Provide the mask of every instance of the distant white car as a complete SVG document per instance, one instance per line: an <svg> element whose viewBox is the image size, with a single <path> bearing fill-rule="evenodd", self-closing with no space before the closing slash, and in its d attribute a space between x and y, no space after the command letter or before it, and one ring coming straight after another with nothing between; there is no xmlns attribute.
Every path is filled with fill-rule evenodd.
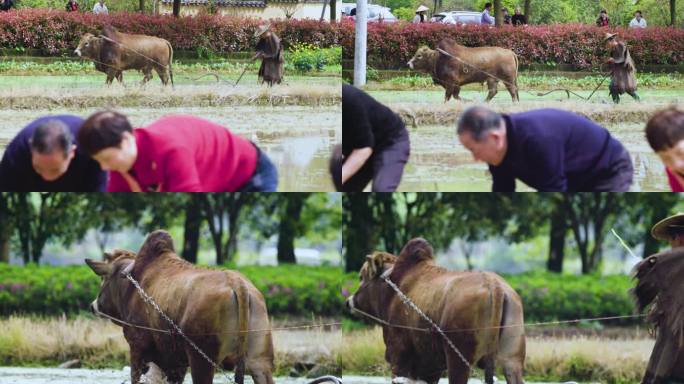
<svg viewBox="0 0 684 384"><path fill-rule="evenodd" d="M367 7L368 12L367 19L368 22L396 22L397 18L391 12L390 8L374 4L368 4ZM354 3L342 3L341 12L346 16L355 16L356 4Z"/></svg>
<svg viewBox="0 0 684 384"><path fill-rule="evenodd" d="M477 25L481 24L481 13L477 12L465 11L448 11L446 12L441 12L436 14L431 18L431 22L437 22L447 24L464 25L469 24L473 24Z"/></svg>

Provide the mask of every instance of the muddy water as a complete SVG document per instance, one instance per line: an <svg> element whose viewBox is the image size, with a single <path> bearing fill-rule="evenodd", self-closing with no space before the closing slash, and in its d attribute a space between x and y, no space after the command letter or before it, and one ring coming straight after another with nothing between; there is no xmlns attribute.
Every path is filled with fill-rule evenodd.
<svg viewBox="0 0 684 384"><path fill-rule="evenodd" d="M0 384L90 384L94 383L103 384L130 384L130 372L123 370L98 370L76 369L30 368L0 367ZM306 384L310 379L283 377L275 378L276 384ZM225 377L214 377L214 383L227 383ZM188 384L192 383L191 375L187 375L184 384ZM248 375L245 380L245 383L254 383Z"/></svg>
<svg viewBox="0 0 684 384"><path fill-rule="evenodd" d="M344 384L390 384L390 378L386 377L366 376L344 376L343 379ZM481 384L484 382L479 379L472 379L472 378L468 380L468 384ZM448 379L442 378L439 382L439 384L448 384ZM505 380L502 378L494 382L505 383ZM535 383L525 382L531 384L552 384L550 383Z"/></svg>
<svg viewBox="0 0 684 384"><path fill-rule="evenodd" d="M197 115L229 127L232 131L255 142L274 162L279 172L279 191L325 191L333 189L327 169L327 163L333 146L341 141L341 107L280 106L276 107L236 106L228 108L187 107L181 108L167 108L163 110L140 108L124 108L119 110L128 116L134 126L145 125L163 115L181 113ZM0 110L0 155L7 144L22 127L37 117L50 114L74 114L85 117L96 109L76 110L66 110L54 109L21 111L15 110Z"/></svg>

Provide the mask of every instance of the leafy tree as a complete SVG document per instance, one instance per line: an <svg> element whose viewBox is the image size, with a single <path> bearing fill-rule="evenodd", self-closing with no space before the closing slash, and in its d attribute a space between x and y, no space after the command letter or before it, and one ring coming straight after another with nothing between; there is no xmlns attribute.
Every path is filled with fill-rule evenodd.
<svg viewBox="0 0 684 384"><path fill-rule="evenodd" d="M306 201L311 195L308 193L288 193L283 195L280 206L280 214L279 233L277 247L277 255L279 263L296 263L294 248L294 241L296 237L304 231L305 227L304 223L300 217Z"/></svg>
<svg viewBox="0 0 684 384"><path fill-rule="evenodd" d="M220 265L232 260L236 252L238 240L237 237L240 219L245 209L257 198L258 194L239 192L232 193L207 193L199 194L199 202L204 218L207 222L214 246L216 254L216 264Z"/></svg>
<svg viewBox="0 0 684 384"><path fill-rule="evenodd" d="M46 243L50 240L55 239L68 246L74 241L83 237L88 228L88 220L82 220L81 211L84 205L80 194L73 193L10 193L9 199L19 238L21 254L25 263L34 262L39 262Z"/></svg>

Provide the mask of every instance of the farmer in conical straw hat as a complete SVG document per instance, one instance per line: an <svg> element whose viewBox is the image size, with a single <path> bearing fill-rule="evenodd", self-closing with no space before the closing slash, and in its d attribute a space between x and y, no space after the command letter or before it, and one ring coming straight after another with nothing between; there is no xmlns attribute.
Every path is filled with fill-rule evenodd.
<svg viewBox="0 0 684 384"><path fill-rule="evenodd" d="M651 230L651 234L655 239L669 241L672 248L684 246L684 213L678 213L668 217L660 221L653 226Z"/></svg>
<svg viewBox="0 0 684 384"><path fill-rule="evenodd" d="M280 40L276 34L271 31L269 23L258 27L254 37L259 38L256 48L256 53L252 60L259 58L263 59L258 73L260 83L266 83L270 86L281 83L283 77L284 67L284 59Z"/></svg>
<svg viewBox="0 0 684 384"><path fill-rule="evenodd" d="M427 21L427 18L426 13L429 9L429 8L421 4L416 10L415 12L416 14L414 18L413 19L413 23L423 23Z"/></svg>
<svg viewBox="0 0 684 384"><path fill-rule="evenodd" d="M606 33L604 40L611 57L606 61L611 67L611 82L609 86L610 95L615 103L619 103L620 99L619 94L627 93L638 101L639 97L636 93L637 84L636 81L636 68L625 42L617 39L616 33Z"/></svg>

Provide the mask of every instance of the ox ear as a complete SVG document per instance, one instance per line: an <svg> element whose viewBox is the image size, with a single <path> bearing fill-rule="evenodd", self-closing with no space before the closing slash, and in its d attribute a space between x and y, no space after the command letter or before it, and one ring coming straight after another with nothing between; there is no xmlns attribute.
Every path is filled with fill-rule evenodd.
<svg viewBox="0 0 684 384"><path fill-rule="evenodd" d="M372 277L376 277L380 275L383 271L384 267L384 263L385 259L382 253L373 253L375 254L369 256L370 258L370 263L371 268L370 272Z"/></svg>
<svg viewBox="0 0 684 384"><path fill-rule="evenodd" d="M105 262L102 262L96 261L89 259L85 259L86 264L98 275L101 276L107 276L111 273L112 269L112 265Z"/></svg>

